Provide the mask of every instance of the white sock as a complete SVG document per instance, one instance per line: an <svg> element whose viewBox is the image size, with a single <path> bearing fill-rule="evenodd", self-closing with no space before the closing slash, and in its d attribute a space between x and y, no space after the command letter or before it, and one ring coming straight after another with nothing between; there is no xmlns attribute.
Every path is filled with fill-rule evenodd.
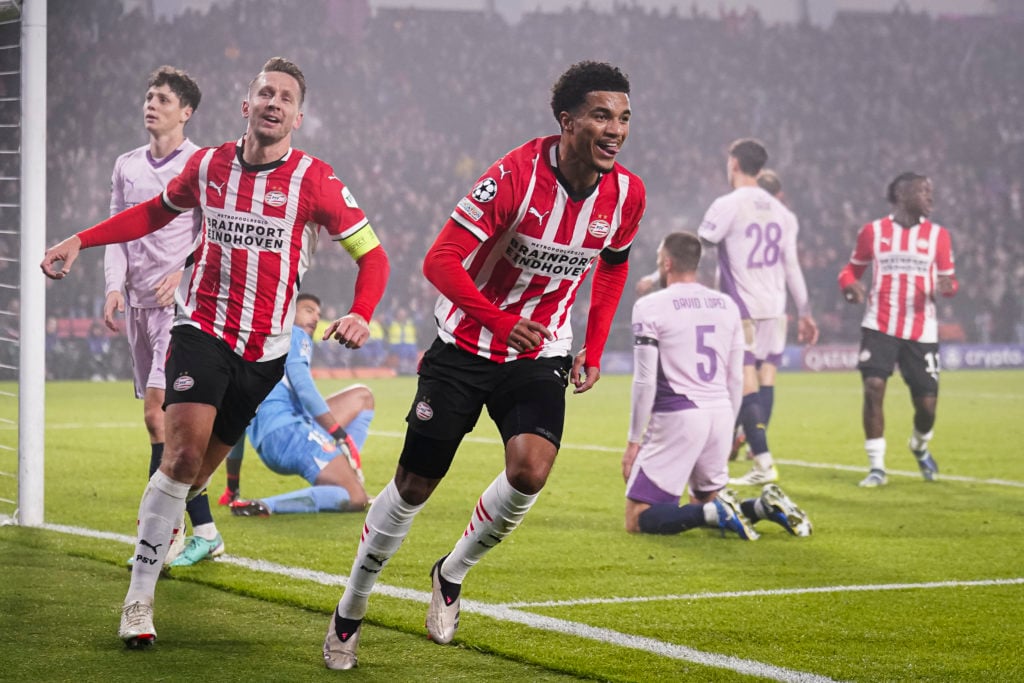
<svg viewBox="0 0 1024 683"><path fill-rule="evenodd" d="M527 495L518 491L508 482L506 474L503 470L480 497L465 532L440 568L443 578L453 583L461 584L469 570L491 549L511 533L519 524L534 503L538 494Z"/></svg>
<svg viewBox="0 0 1024 683"><path fill-rule="evenodd" d="M703 511L705 522L708 526L715 527L718 525L719 519L717 509L713 501L703 504Z"/></svg>
<svg viewBox="0 0 1024 683"><path fill-rule="evenodd" d="M760 454L754 455L754 461L757 468L763 471L771 468L774 464L773 458L769 450Z"/></svg>
<svg viewBox="0 0 1024 683"><path fill-rule="evenodd" d="M870 439L866 439L864 445L869 462L870 469L885 470L885 462L886 442L884 437Z"/></svg>
<svg viewBox="0 0 1024 683"><path fill-rule="evenodd" d="M915 428L912 433L911 438L909 442L909 446L912 451L919 452L926 451L929 443L932 438L934 433L933 430L922 434Z"/></svg>
<svg viewBox="0 0 1024 683"><path fill-rule="evenodd" d="M370 593L380 573L390 558L396 553L407 534L416 514L423 508L423 504L414 506L407 503L402 499L393 479L375 499L366 516L362 536L344 593L338 604L338 612L342 618L359 620L365 616Z"/></svg>
<svg viewBox="0 0 1024 683"><path fill-rule="evenodd" d="M177 525L183 518L186 496L190 484L173 480L157 470L151 478L141 498L137 526L138 537L130 584L124 604L137 600L152 604L156 585Z"/></svg>
<svg viewBox="0 0 1024 683"><path fill-rule="evenodd" d="M210 522L204 524L198 525L193 528L193 534L196 536L208 541L214 541L218 535L218 531L215 522Z"/></svg>

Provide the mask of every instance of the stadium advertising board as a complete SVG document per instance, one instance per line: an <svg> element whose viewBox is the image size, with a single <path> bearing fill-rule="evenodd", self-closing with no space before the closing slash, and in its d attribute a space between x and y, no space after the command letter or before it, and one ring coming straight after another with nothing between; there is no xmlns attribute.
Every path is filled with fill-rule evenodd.
<svg viewBox="0 0 1024 683"><path fill-rule="evenodd" d="M942 368L946 370L1020 368L1024 367L1024 345L1006 344L942 344L940 348ZM830 345L826 344L812 347L787 346L779 369L790 371L798 370L809 371L851 371L856 369L858 350L858 345Z"/></svg>
<svg viewBox="0 0 1024 683"><path fill-rule="evenodd" d="M1024 368L1024 345L1014 344L942 344L940 348L942 369L947 370ZM779 370L784 371L804 371L817 372L840 371L856 371L859 347L854 344L825 344L808 347L795 345L787 346L783 354ZM606 352L602 362L602 372L606 374L632 374L632 352Z"/></svg>

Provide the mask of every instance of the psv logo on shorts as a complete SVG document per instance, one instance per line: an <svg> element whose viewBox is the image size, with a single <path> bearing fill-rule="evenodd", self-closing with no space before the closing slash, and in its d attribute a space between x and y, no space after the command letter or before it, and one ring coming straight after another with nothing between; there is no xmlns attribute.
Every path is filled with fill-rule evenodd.
<svg viewBox="0 0 1024 683"><path fill-rule="evenodd" d="M418 419L422 421L429 421L433 416L433 411L431 406L426 401L421 401L416 404L415 413Z"/></svg>
<svg viewBox="0 0 1024 683"><path fill-rule="evenodd" d="M183 375L175 379L172 387L175 391L182 392L189 390L195 385L195 381L191 376Z"/></svg>

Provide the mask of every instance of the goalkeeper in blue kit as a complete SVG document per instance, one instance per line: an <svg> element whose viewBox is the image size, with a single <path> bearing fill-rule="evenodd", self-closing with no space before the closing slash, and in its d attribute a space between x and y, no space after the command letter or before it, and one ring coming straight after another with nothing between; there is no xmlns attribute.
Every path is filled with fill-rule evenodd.
<svg viewBox="0 0 1024 683"><path fill-rule="evenodd" d="M255 499L239 499L239 479L244 439L237 443L227 459L228 485L220 500L220 504L228 504L234 515L267 517L272 514L360 511L365 509L369 501L362 483L361 452L374 414L374 400L370 388L355 384L324 399L319 392L311 375L313 334L320 317L320 301L315 295L303 293L298 295L290 349L286 360L284 376L260 405L246 432L249 440L266 466L276 473L299 475L308 481L311 486L279 495Z"/></svg>

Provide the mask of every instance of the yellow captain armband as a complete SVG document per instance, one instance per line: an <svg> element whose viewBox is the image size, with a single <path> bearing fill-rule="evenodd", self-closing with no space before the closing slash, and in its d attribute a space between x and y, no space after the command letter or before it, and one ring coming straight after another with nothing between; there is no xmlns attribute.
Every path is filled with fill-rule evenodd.
<svg viewBox="0 0 1024 683"><path fill-rule="evenodd" d="M368 223L351 235L346 238L338 240L344 248L354 260L357 260L380 244L379 240L375 234L371 225Z"/></svg>

